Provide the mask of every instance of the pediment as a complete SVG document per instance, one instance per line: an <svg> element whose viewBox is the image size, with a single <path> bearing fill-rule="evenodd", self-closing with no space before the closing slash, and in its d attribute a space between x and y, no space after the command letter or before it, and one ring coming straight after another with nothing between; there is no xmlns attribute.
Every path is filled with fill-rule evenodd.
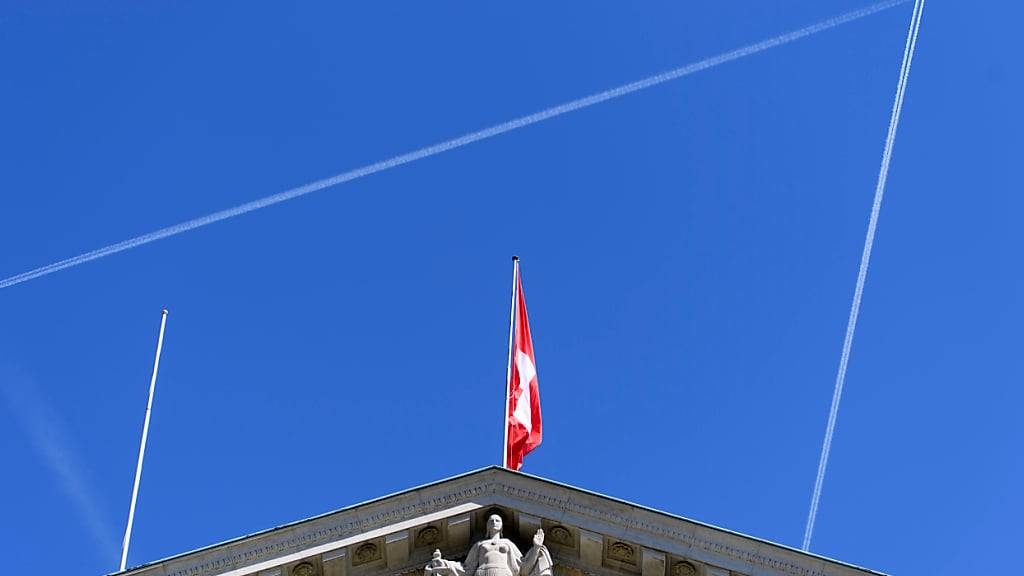
<svg viewBox="0 0 1024 576"><path fill-rule="evenodd" d="M768 575L813 576L879 575L875 572L554 482L497 467L492 467L128 570L122 575L143 576L421 576L435 548L449 559L461 560L474 542L483 538L486 517L497 512L505 521L503 535L527 550L537 528L545 530L545 543L555 563L554 576L757 576Z"/></svg>

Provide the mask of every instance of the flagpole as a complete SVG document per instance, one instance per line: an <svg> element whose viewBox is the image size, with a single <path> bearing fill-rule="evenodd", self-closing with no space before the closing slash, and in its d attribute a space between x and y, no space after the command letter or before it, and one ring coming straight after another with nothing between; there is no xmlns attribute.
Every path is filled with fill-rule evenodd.
<svg viewBox="0 0 1024 576"><path fill-rule="evenodd" d="M513 357L515 314L518 285L518 272L519 260L518 256L513 256L513 274L512 295L510 311L510 320L507 369L506 382L506 388L504 396L502 421L504 430L504 439L502 447L502 466L508 468L508 409L511 385L511 372Z"/></svg>
<svg viewBox="0 0 1024 576"><path fill-rule="evenodd" d="M125 570L136 504L142 469L155 388L165 329L168 310L163 308L162 312L160 328L151 379L142 435L128 518L122 549L119 572Z"/></svg>

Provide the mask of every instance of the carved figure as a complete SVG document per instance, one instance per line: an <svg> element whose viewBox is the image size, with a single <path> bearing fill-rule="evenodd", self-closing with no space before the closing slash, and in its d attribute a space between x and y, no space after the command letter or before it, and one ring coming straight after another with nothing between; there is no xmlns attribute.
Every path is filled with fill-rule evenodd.
<svg viewBox="0 0 1024 576"><path fill-rule="evenodd" d="M512 541L502 537L501 532L503 522L501 517L495 514L487 519L487 538L474 544L463 563L443 559L439 550L435 550L432 559L425 568L425 576L552 576L553 561L549 552L544 545L544 532L539 529L534 536L532 546L524 556Z"/></svg>

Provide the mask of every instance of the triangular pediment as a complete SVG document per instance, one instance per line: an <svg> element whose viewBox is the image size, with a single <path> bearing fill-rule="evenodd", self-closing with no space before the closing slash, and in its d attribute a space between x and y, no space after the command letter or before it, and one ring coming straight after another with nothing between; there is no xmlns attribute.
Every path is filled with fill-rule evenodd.
<svg viewBox="0 0 1024 576"><path fill-rule="evenodd" d="M767 575L814 576L879 575L875 572L554 482L494 466L270 530L128 570L122 575L142 576L421 576L435 548L447 559L462 560L472 544L483 537L486 518L496 512L505 520L503 535L526 551L537 529L544 529L546 546L555 563L554 576L756 576Z"/></svg>

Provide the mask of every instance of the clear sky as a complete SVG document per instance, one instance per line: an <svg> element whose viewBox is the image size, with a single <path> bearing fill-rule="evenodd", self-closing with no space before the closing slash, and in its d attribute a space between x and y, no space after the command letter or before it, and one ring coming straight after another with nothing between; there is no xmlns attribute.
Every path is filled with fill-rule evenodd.
<svg viewBox="0 0 1024 576"><path fill-rule="evenodd" d="M905 5L712 69L278 205L0 290L0 434L4 572L107 573L117 568L161 307L171 310L129 565L140 564L500 461L511 255L519 254L534 336L545 427L545 443L526 459L525 471L789 545L801 540L911 9ZM451 138L781 34L868 5L869 1L446 3L61 2L13 0L0 8L0 278ZM1022 81L1016 36L1022 9L1013 2L929 2L925 9L812 551L895 574L1004 573L1022 535L1022 297Z"/></svg>

